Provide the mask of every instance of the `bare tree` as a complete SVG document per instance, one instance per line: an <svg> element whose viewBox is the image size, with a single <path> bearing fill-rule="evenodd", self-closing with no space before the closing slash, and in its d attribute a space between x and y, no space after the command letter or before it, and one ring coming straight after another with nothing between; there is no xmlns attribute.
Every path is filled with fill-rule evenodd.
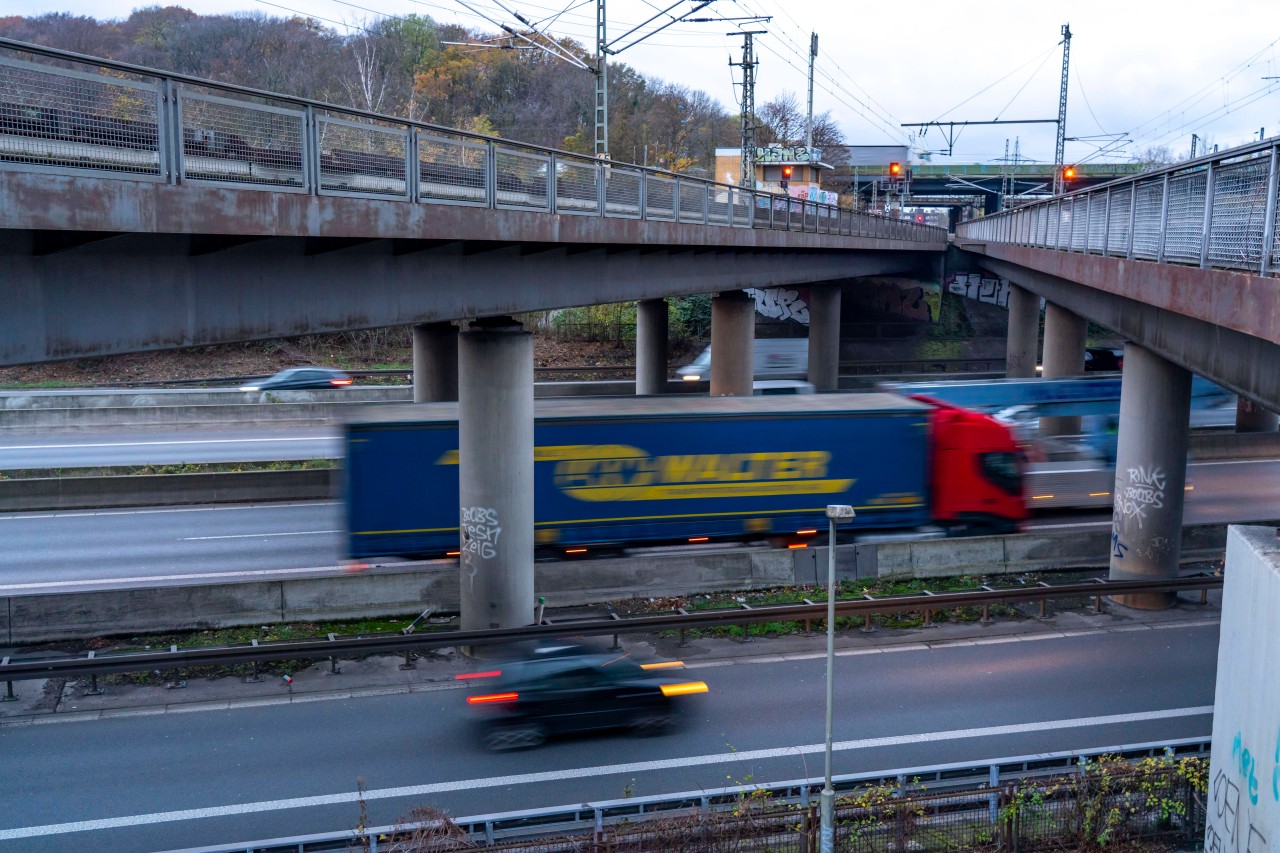
<svg viewBox="0 0 1280 853"><path fill-rule="evenodd" d="M1142 166L1144 171L1155 170L1171 164L1177 159L1168 145L1151 145L1132 156L1132 161Z"/></svg>
<svg viewBox="0 0 1280 853"><path fill-rule="evenodd" d="M763 126L757 129L757 139L766 144L777 143L783 145L802 143L805 129L805 114L801 109L795 93L785 92L758 108L757 117Z"/></svg>

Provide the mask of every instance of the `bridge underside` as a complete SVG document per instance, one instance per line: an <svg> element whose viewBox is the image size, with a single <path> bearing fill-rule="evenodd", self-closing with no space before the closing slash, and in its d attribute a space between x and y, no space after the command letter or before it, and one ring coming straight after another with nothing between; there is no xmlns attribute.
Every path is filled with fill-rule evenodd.
<svg viewBox="0 0 1280 853"><path fill-rule="evenodd" d="M1275 279L1239 273L996 244L961 244L965 261L980 266L1050 301L1120 334L1148 350L1276 411L1280 407L1280 295Z"/></svg>
<svg viewBox="0 0 1280 853"><path fill-rule="evenodd" d="M15 174L0 179L0 271L5 309L0 312L0 364L15 364L427 322L737 289L795 285L909 271L936 263L942 246L908 241L433 205L235 189Z"/></svg>

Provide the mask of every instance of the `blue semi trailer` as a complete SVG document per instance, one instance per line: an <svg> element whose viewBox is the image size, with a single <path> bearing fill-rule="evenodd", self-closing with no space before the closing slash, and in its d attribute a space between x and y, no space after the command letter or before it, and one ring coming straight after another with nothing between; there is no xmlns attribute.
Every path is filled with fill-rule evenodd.
<svg viewBox="0 0 1280 853"><path fill-rule="evenodd" d="M544 549L564 552L599 546L789 536L824 528L827 504L849 504L857 509L856 528L900 528L981 518L998 527L1012 527L1025 513L1011 432L987 417L888 394L832 394L828 395L709 398L642 397L584 400L546 399L535 403L535 541ZM438 556L457 551L459 541L458 428L456 403L383 406L346 425L345 499L350 557Z"/></svg>

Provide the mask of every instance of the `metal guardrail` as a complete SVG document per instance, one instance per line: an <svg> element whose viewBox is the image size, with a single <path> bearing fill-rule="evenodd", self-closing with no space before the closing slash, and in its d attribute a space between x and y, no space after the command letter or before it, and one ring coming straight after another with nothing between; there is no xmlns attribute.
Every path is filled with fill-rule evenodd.
<svg viewBox="0 0 1280 853"><path fill-rule="evenodd" d="M705 813L739 809L744 798L763 795L771 804L808 806L816 800L824 779L812 778L650 796L588 802L534 809L452 818L473 843L491 845L504 842L591 833L624 821L632 823L694 811ZM1151 757L1183 757L1206 756L1212 747L1210 738L1187 738L1174 740L996 758L978 763L960 762L833 776L832 787L839 794L867 787L893 787L900 795L926 791L932 793L971 790L993 791L1010 782L1021 783L1080 771L1088 762L1109 755L1132 762ZM302 835L167 851L171 853L257 853L268 850L278 853L311 853L362 848L366 842L370 853L395 849L394 834L414 827L389 825L364 829Z"/></svg>
<svg viewBox="0 0 1280 853"><path fill-rule="evenodd" d="M0 168L178 184L226 186L283 193L342 196L535 212L921 241L946 245L946 229L848 211L831 206L686 176L295 97L237 86L0 38Z"/></svg>
<svg viewBox="0 0 1280 853"><path fill-rule="evenodd" d="M1005 243L1074 252L1270 275L1280 269L1280 237L1276 229L1279 141L1273 138L1049 200L967 222L957 229L961 240Z"/></svg>
<svg viewBox="0 0 1280 853"><path fill-rule="evenodd" d="M422 648L507 644L563 637L567 631L576 636L613 636L616 645L619 634L679 631L683 642L686 630L734 626L773 621L820 622L826 618L826 603L806 603L700 610L626 617L614 613L607 619L560 620L522 627L491 630L411 632L365 636L337 635L298 641L241 644L100 653L94 651L57 658L9 656L0 659L0 681L6 681L11 696L13 681L153 670L180 671L194 666L254 664L270 660L338 658L344 656L409 652ZM960 607L982 607L986 619L992 604L1036 601L1044 616L1048 600L1055 598L1094 598L1096 610L1101 610L1103 596L1169 591L1208 590L1222 586L1222 576L1201 574L1157 581L1117 581L1099 578L1088 582L998 588L987 585L971 591L907 594L836 601L837 617L869 617L873 614L923 611L926 626L931 625L933 612Z"/></svg>

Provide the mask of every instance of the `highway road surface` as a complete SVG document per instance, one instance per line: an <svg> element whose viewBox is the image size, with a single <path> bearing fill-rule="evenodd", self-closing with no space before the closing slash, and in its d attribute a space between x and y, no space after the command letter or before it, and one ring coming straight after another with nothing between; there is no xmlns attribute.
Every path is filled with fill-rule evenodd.
<svg viewBox="0 0 1280 853"><path fill-rule="evenodd" d="M75 583L191 583L201 580L247 580L281 572L316 569L339 571L343 564L345 524L341 505L327 500L308 503L145 508L0 514L0 593L54 591ZM1280 519L1280 461L1248 461L1203 463L1193 468L1193 489L1187 495L1185 523L1246 522ZM1110 512L1059 514L1034 520L1031 526L1060 527L1110 524Z"/></svg>
<svg viewBox="0 0 1280 853"><path fill-rule="evenodd" d="M0 470L156 465L191 463L283 461L338 457L342 455L342 442L337 427L289 427L275 428L229 429L190 429L162 431L138 430L127 432L59 433L17 436L0 433Z"/></svg>
<svg viewBox="0 0 1280 853"><path fill-rule="evenodd" d="M260 704L281 694L280 682L243 686L240 703L228 708L161 713L158 708L110 718L0 726L0 853L60 853L69 849L137 853L351 828L358 822L357 783L366 785L370 825L390 823L416 805L433 805L463 815L713 788L730 784L821 777L822 768L824 659L816 644L812 652L786 660L775 654L752 661L707 661L689 674L710 684L711 693L689 697L689 714L677 732L651 739L619 733L552 741L537 750L494 755L480 749L467 722L462 690L451 689L288 704ZM1126 630L1096 630L1031 638L989 636L975 641L848 650L837 661L834 773L840 774L1210 735L1218 636L1215 623L1165 626L1128 624ZM460 665L446 662L444 677Z"/></svg>

